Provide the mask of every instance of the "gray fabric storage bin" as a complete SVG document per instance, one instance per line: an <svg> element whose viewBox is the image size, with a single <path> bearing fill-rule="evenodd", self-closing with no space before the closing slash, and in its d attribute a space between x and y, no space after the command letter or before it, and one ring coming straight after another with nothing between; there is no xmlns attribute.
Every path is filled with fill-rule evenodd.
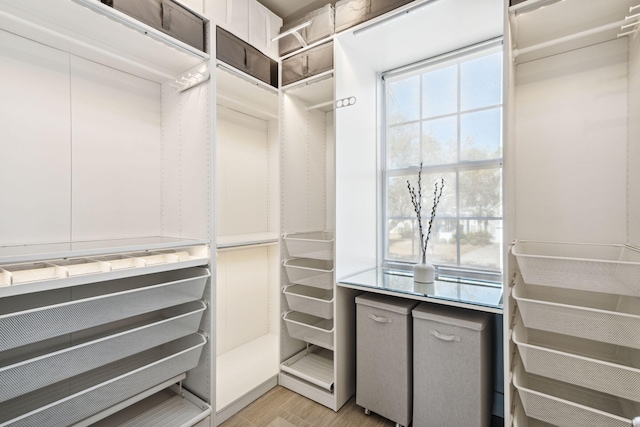
<svg viewBox="0 0 640 427"><path fill-rule="evenodd" d="M298 31L308 45L328 37L334 34L334 8L330 3L321 8L311 12L300 18L288 23L281 28L280 33L284 32L310 20L310 25ZM295 36L289 35L279 39L279 52L281 56L285 55L301 48L302 46Z"/></svg>
<svg viewBox="0 0 640 427"><path fill-rule="evenodd" d="M340 0L336 2L335 11L335 31L339 32L363 22L381 15L413 1L414 0Z"/></svg>
<svg viewBox="0 0 640 427"><path fill-rule="evenodd" d="M491 399L492 395L491 378L491 328L488 327L491 316L487 313L427 303L423 303L413 310L414 334L413 358L414 374L413 417L414 427L471 426L489 427L491 421Z"/></svg>
<svg viewBox="0 0 640 427"><path fill-rule="evenodd" d="M329 42L301 52L282 61L282 87L295 82L333 69L333 41Z"/></svg>
<svg viewBox="0 0 640 427"><path fill-rule="evenodd" d="M205 23L203 19L175 1L171 0L100 0L105 4L175 38L200 50L205 52Z"/></svg>
<svg viewBox="0 0 640 427"><path fill-rule="evenodd" d="M335 5L335 31L339 32L356 25L364 21L368 8L368 0L338 0Z"/></svg>
<svg viewBox="0 0 640 427"><path fill-rule="evenodd" d="M374 412L403 426L408 426L412 418L412 333L411 310L417 305L416 301L375 294L364 294L356 298L356 337L357 341L356 362L356 404L366 409Z"/></svg>
<svg viewBox="0 0 640 427"><path fill-rule="evenodd" d="M216 58L233 67L276 88L278 87L278 63L260 52L255 48L224 29L216 26Z"/></svg>

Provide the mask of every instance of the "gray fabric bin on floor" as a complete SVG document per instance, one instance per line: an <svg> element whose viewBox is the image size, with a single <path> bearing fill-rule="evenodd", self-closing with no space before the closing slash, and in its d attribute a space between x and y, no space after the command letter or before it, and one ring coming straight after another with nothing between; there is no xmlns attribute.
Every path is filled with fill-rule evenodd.
<svg viewBox="0 0 640 427"><path fill-rule="evenodd" d="M416 301L375 294L364 294L356 298L356 337L357 341L356 362L356 404L403 426L408 426L412 418L412 333L411 310L417 305Z"/></svg>
<svg viewBox="0 0 640 427"><path fill-rule="evenodd" d="M491 316L487 313L427 303L423 303L413 310L414 334L413 356L414 366L413 422L415 427L468 426L488 427L491 422L491 400L492 396L491 377L491 329L488 325Z"/></svg>

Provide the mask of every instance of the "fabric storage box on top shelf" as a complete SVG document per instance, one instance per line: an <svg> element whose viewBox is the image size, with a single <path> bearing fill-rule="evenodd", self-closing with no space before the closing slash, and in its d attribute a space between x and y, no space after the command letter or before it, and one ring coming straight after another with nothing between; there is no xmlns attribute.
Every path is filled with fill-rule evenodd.
<svg viewBox="0 0 640 427"><path fill-rule="evenodd" d="M412 335L411 310L417 305L416 301L382 295L372 294L356 296L356 404L366 409L374 412L403 426L409 426L412 418Z"/></svg>
<svg viewBox="0 0 640 427"><path fill-rule="evenodd" d="M201 51L205 51L205 22L203 18L173 0L100 0L104 3L123 13L128 15L191 46Z"/></svg>
<svg viewBox="0 0 640 427"><path fill-rule="evenodd" d="M333 41L305 50L282 61L282 87L321 73L332 70L334 65L333 54Z"/></svg>
<svg viewBox="0 0 640 427"><path fill-rule="evenodd" d="M491 422L491 331L489 327L490 319L489 314L472 310L427 303L422 303L413 310L414 334L414 382L413 419L415 427L468 426L488 427Z"/></svg>
<svg viewBox="0 0 640 427"><path fill-rule="evenodd" d="M335 31L338 32L345 30L367 20L374 18L413 1L414 0L338 0L335 6Z"/></svg>
<svg viewBox="0 0 640 427"><path fill-rule="evenodd" d="M309 13L300 18L288 23L281 28L280 34L308 22L310 24L296 31L308 45L328 37L334 34L334 8L330 3L323 7ZM279 39L279 52L282 57L303 47L300 42L295 36L290 34Z"/></svg>
<svg viewBox="0 0 640 427"><path fill-rule="evenodd" d="M291 309L300 312L309 314L326 319L333 319L333 305L334 299L332 290L327 290L301 285L286 286L283 292Z"/></svg>
<svg viewBox="0 0 640 427"><path fill-rule="evenodd" d="M254 47L220 27L216 27L216 57L220 60L242 72L276 88L278 87L278 63L262 53Z"/></svg>

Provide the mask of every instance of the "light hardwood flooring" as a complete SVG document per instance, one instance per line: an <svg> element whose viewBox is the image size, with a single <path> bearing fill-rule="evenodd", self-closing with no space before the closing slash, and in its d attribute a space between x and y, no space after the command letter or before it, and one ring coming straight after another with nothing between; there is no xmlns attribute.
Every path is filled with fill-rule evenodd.
<svg viewBox="0 0 640 427"><path fill-rule="evenodd" d="M277 386L222 424L221 427L288 427L292 425L298 427L332 427L336 426L371 427L395 427L395 423L372 413L368 416L364 414L364 409L359 407L355 403L355 397L348 402L337 412L329 409L283 387Z"/></svg>
<svg viewBox="0 0 640 427"><path fill-rule="evenodd" d="M355 404L355 397L351 398L337 413L329 409L283 387L277 386L222 424L221 427L354 427L395 427L395 423L371 412L368 416L364 414L364 409ZM492 427L503 426L502 419L494 417Z"/></svg>

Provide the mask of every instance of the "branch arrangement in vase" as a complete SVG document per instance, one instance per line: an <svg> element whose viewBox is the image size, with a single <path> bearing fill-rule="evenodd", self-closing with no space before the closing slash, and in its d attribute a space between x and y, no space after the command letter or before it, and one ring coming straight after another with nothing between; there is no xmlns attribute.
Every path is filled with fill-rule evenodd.
<svg viewBox="0 0 640 427"><path fill-rule="evenodd" d="M427 232L425 237L422 214L422 174L423 162L421 162L418 175L417 190L407 179L407 184L411 199L417 218L419 229L420 240L421 260L422 264L426 263L426 252L433 224L436 214L437 207L441 198L444 185L444 179L440 177L440 182L436 181L434 188L433 199L434 197L430 218L428 222Z"/></svg>

